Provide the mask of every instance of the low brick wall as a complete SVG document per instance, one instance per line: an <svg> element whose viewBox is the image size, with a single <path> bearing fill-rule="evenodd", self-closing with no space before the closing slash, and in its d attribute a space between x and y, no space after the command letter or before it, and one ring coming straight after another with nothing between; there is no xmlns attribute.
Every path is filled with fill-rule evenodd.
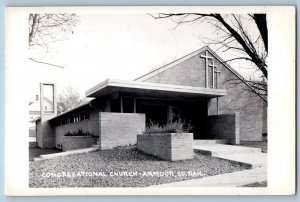
<svg viewBox="0 0 300 202"><path fill-rule="evenodd" d="M92 133L94 136L98 136L99 134L99 114L97 110L92 110L91 112L90 110L90 115L89 119L74 123L72 123L60 126L56 126L55 129L55 145L58 149L62 144L63 146L64 135L68 132L73 132L79 130L77 129L82 129L83 131Z"/></svg>
<svg viewBox="0 0 300 202"><path fill-rule="evenodd" d="M180 160L192 159L194 155L193 148L193 133L165 133L163 134L145 134L137 136L137 149L145 153L153 155L165 160L175 161Z"/></svg>
<svg viewBox="0 0 300 202"><path fill-rule="evenodd" d="M92 145L97 143L97 137L83 136L64 136L63 141L63 151L66 151L79 149L91 147Z"/></svg>
<svg viewBox="0 0 300 202"><path fill-rule="evenodd" d="M145 114L133 113L119 113L101 112L99 117L100 121L100 135L98 144L101 146L101 149L111 149L115 147L120 146L133 145L137 143L137 134L141 134L145 129Z"/></svg>
<svg viewBox="0 0 300 202"><path fill-rule="evenodd" d="M225 114L208 116L207 121L208 126L207 128L207 132L210 138L217 139L228 139L229 143L234 144L240 144L240 133L239 114L237 113L233 114Z"/></svg>

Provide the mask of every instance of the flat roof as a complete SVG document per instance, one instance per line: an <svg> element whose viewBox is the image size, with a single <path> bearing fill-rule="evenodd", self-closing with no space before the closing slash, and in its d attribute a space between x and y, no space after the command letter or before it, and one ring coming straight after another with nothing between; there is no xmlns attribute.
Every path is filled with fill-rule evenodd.
<svg viewBox="0 0 300 202"><path fill-rule="evenodd" d="M180 99L181 97L192 98L211 98L218 97L226 95L226 89L216 89L200 87L188 86L168 84L156 83L145 82L137 81L131 81L111 79L108 79L86 91L86 97L103 97L115 92L124 93L140 96L144 96L149 97L153 96L166 97L176 97Z"/></svg>
<svg viewBox="0 0 300 202"><path fill-rule="evenodd" d="M88 105L90 105L90 102L93 100L95 99L93 99L88 101L87 101L83 103L82 103L79 105L75 107L74 108L60 114L54 117L49 119L49 120L53 120L59 117L61 117L65 115L75 111Z"/></svg>

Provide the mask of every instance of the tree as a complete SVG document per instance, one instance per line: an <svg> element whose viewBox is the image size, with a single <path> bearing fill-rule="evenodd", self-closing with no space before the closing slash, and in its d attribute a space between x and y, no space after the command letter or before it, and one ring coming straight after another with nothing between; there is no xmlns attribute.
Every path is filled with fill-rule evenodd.
<svg viewBox="0 0 300 202"><path fill-rule="evenodd" d="M65 40L70 33L74 34L74 29L77 25L79 23L79 19L78 15L74 14L62 14L53 13L49 14L30 14L28 24L29 28L28 41L29 48L40 47L48 50L50 44L60 41ZM61 66L41 61L37 59L29 57L29 59L35 62L58 67L62 67Z"/></svg>
<svg viewBox="0 0 300 202"><path fill-rule="evenodd" d="M267 90L268 68L266 61L268 53L268 34L266 14L252 14L244 15L226 14L210 13L206 14L198 13L160 13L155 15L149 14L156 19L162 19L167 18L171 19L179 25L184 23L201 22L206 22L214 26L217 37L214 39L210 39L209 44L220 45L216 50L221 50L224 52L235 51L238 55L223 62L231 62L237 60L243 60L250 61L261 74L259 78L245 80L254 90L257 93L265 97L267 96Z"/></svg>
<svg viewBox="0 0 300 202"><path fill-rule="evenodd" d="M69 86L64 89L63 93L58 96L57 109L59 113L63 113L72 109L78 106L86 101L86 98L82 98L79 93L77 89L76 89L71 86Z"/></svg>

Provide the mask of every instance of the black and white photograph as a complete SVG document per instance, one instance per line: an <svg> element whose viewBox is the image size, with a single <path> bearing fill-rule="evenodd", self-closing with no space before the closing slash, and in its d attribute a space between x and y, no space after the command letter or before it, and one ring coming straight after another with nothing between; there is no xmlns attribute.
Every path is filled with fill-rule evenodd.
<svg viewBox="0 0 300 202"><path fill-rule="evenodd" d="M131 8L120 7L105 9L88 8L66 9L30 9L18 16L12 12L7 12L10 20L17 20L22 17L22 32L5 36L8 41L16 35L23 34L19 39L26 54L21 56L26 62L19 72L21 62L13 60L14 46L7 46L6 71L8 76L6 86L9 90L11 99L16 95L23 109L16 121L23 121L21 129L27 129L17 137L23 136L21 141L10 139L6 144L12 154L11 144L21 145L26 150L22 156L27 178L23 181L29 190L56 188L123 188L160 190L169 189L191 188L199 191L206 188L231 188L238 190L251 190L250 194L265 194L270 186L269 172L274 172L269 160L272 149L280 152L275 141L269 141L276 136L276 116L270 112L269 102L273 111L271 85L280 85L272 79L272 50L274 43L270 36L274 30L269 27L275 14L267 9L243 9L241 13L235 6L219 9L200 7L154 7ZM19 84L13 84L13 72L17 72L22 79ZM286 74L294 71L293 63L286 67ZM282 135L293 138L294 134L292 130ZM14 85L24 86L24 92L18 91ZM13 112L7 107L6 116L13 116ZM15 130L8 124L8 132ZM12 170L6 169L10 174L14 175ZM236 192L241 195L248 192ZM10 71L11 65L16 68ZM294 11L290 6L287 10ZM9 22L5 25L10 29Z"/></svg>

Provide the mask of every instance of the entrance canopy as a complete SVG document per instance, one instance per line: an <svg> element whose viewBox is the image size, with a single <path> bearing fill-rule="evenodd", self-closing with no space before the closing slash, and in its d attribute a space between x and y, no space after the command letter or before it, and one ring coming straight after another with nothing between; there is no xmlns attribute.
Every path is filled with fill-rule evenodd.
<svg viewBox="0 0 300 202"><path fill-rule="evenodd" d="M168 84L156 83L145 82L135 81L127 81L121 80L107 79L85 92L87 97L105 97L114 93L117 93L142 97L146 97L175 98L179 99L183 98L188 99L211 98L219 97L226 95L226 89L215 89L199 87L188 86Z"/></svg>

